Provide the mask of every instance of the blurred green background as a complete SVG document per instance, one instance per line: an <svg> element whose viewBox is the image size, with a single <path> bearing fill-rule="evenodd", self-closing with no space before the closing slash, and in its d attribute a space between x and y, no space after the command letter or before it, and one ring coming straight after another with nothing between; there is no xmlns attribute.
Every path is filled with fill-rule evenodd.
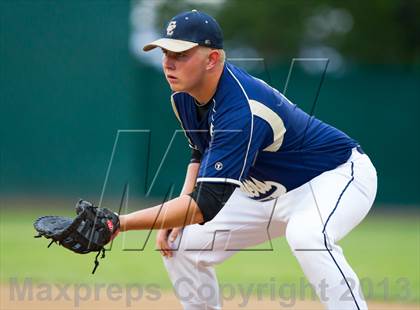
<svg viewBox="0 0 420 310"><path fill-rule="evenodd" d="M337 2L333 1L141 1L7 1L1 0L1 44L0 48L1 70L1 196L13 198L25 196L56 197L80 195L99 200L118 129L147 129L151 132L123 132L118 141L104 197L120 194L123 184L130 181L133 196L144 196L146 187L150 185L164 153L178 125L169 103L170 91L159 68L160 51L156 50L146 55L141 50L142 44L158 36L164 20L181 10L195 8L204 9L218 17L225 34L227 56L233 58L243 57L264 58L264 61L232 61L283 91L293 58L329 58L327 72L316 103L315 114L323 120L338 127L359 141L376 165L379 176L378 203L385 205L419 205L420 139L418 140L420 107L420 50L419 1ZM286 94L291 100L309 112L312 107L326 62L296 61L291 73ZM178 133L169 150L177 155L175 166L166 161L161 172L166 177L156 181L151 194L155 196L163 195L172 183L179 190L188 159L185 139Z"/></svg>
<svg viewBox="0 0 420 310"><path fill-rule="evenodd" d="M194 8L205 10L216 17L224 30L227 58L284 92L295 103L358 140L376 165L379 179L378 193L373 215L348 240L349 256L354 255L355 269L378 281L384 277L409 277L412 284L414 300L419 300L419 222L420 124L420 1L301 1L277 0L149 1L99 0L47 1L0 0L0 128L1 280L7 282L8 276L33 274L34 279L73 281L72 275L59 273L59 265L49 273L35 272L46 255L69 261L70 255L56 249L46 252L30 238L32 218L47 212L72 212L71 207L79 196L115 208L125 182L130 184L130 199L128 210L142 208L160 199L171 189L177 194L182 184L189 151L169 103L170 91L159 68L160 52L141 53L142 45L158 36L165 20L180 11ZM253 255L243 253L220 269L223 278L247 281L235 269L237 265L253 266L251 279L259 279ZM283 276L292 279L301 273L293 259L269 256L265 266L294 264L294 270ZM145 266L153 259L132 256L130 262ZM330 62L297 60L290 71L293 58L327 58ZM120 266L109 274L130 273L131 268ZM30 249L34 259L29 263L21 253ZM10 232L21 233L16 243L11 242L16 237ZM87 264L84 256L76 264ZM148 203L140 203L148 193ZM147 270L142 270L143 278L148 276ZM153 250L150 257L158 258ZM19 220L17 214L26 216Z"/></svg>

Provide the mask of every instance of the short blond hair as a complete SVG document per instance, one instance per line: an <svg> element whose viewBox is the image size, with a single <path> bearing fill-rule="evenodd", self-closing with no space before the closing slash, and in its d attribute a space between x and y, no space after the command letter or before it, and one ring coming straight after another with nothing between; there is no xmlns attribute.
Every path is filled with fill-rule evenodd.
<svg viewBox="0 0 420 310"><path fill-rule="evenodd" d="M223 65L225 62L226 58L226 54L224 50L222 49L218 49L218 50L220 54L220 61Z"/></svg>
<svg viewBox="0 0 420 310"><path fill-rule="evenodd" d="M219 61L220 63L224 64L226 59L226 54L224 50L222 49L217 49L201 46L200 45L201 50L206 51L207 56L211 51L215 50L218 51L220 56Z"/></svg>

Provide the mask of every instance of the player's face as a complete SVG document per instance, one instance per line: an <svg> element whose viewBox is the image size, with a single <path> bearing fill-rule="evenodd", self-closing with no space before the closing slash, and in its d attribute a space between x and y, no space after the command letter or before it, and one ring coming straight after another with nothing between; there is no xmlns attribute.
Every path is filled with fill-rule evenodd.
<svg viewBox="0 0 420 310"><path fill-rule="evenodd" d="M202 85L203 78L206 72L207 58L207 54L202 51L199 47L195 47L184 52L178 53L167 51L169 50L162 49L163 53L162 64L165 76L172 90L175 91L191 92L193 91Z"/></svg>

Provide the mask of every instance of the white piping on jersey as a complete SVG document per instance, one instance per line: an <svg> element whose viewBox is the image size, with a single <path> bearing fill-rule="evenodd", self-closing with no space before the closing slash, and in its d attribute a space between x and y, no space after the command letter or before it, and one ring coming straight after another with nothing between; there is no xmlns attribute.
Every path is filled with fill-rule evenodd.
<svg viewBox="0 0 420 310"><path fill-rule="evenodd" d="M173 92L175 93L171 94L170 98L173 110L178 120L181 122L178 111L177 110L174 100L173 96L178 93L180 92Z"/></svg>
<svg viewBox="0 0 420 310"><path fill-rule="evenodd" d="M277 114L268 107L261 103L255 100L249 100L252 113L257 116L265 120L270 126L273 132L273 143L265 148L263 151L274 152L278 151L283 141L284 135L286 131L283 121Z"/></svg>
<svg viewBox="0 0 420 310"><path fill-rule="evenodd" d="M241 186L243 184L239 181L234 179L227 178L213 177L200 177L202 178L197 178L196 182L210 182L227 183L233 183L233 184Z"/></svg>
<svg viewBox="0 0 420 310"><path fill-rule="evenodd" d="M212 121L214 121L214 115L216 112L215 108L216 106L216 101L213 97L214 106L213 104L212 110L213 112L211 116Z"/></svg>
<svg viewBox="0 0 420 310"><path fill-rule="evenodd" d="M246 153L243 167L240 174L239 179L240 180L241 180L243 173L245 169L249 152L251 144L253 132L253 128L254 118L253 116L251 107L249 102L249 98L242 85L236 77L228 67L227 69L228 71L239 85L247 100L251 114L251 125L250 136Z"/></svg>
<svg viewBox="0 0 420 310"><path fill-rule="evenodd" d="M180 92L176 92L172 94L170 98L171 100L171 104L174 112L183 130L185 136L189 143L189 146L193 149L197 149L192 142L192 141L187 134L187 133L184 127L178 112L173 96Z"/></svg>

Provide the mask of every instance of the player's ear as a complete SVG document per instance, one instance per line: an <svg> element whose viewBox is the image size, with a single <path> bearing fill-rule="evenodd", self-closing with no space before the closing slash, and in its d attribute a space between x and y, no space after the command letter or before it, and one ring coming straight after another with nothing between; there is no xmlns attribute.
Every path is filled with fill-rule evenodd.
<svg viewBox="0 0 420 310"><path fill-rule="evenodd" d="M214 68L220 61L220 59L221 55L219 51L215 49L209 51L208 56L207 70L210 70Z"/></svg>

